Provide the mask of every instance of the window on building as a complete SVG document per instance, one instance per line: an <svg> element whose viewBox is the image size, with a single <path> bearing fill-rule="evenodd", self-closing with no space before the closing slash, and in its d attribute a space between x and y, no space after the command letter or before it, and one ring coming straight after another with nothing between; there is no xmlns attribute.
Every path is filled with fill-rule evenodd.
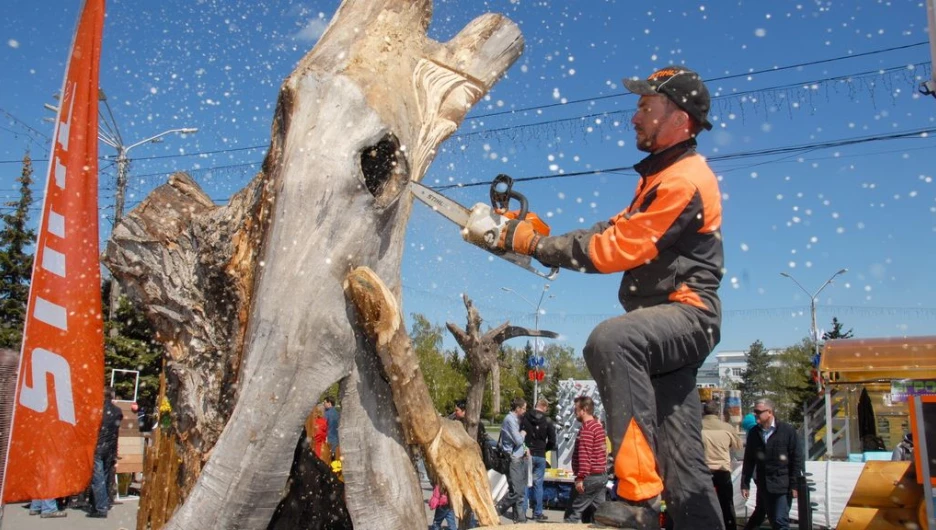
<svg viewBox="0 0 936 530"><path fill-rule="evenodd" d="M745 371L741 368L732 368L731 370L731 374L736 377L742 377L743 375L743 371Z"/></svg>

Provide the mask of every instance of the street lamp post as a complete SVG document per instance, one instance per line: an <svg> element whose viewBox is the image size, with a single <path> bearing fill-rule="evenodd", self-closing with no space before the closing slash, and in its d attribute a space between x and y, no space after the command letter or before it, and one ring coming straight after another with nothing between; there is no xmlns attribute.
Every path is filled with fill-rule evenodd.
<svg viewBox="0 0 936 530"><path fill-rule="evenodd" d="M816 299L823 289L827 286L838 276L847 272L847 268L843 268L835 273L812 294L808 291L790 274L781 271L780 275L790 279L810 298L811 321L811 331L814 342L814 354L813 363L818 371L819 353L819 342L816 309ZM832 461L834 438L833 431L833 421L830 389L827 385L822 389L821 378L817 384L824 394L825 416L826 420L825 429L825 437L826 461ZM826 487L826 518L830 518L831 494L831 489ZM830 483L831 466L826 465L826 484ZM807 445L805 450L809 451Z"/></svg>
<svg viewBox="0 0 936 530"><path fill-rule="evenodd" d="M816 363L819 357L819 341L816 308L816 301L818 296L822 291L826 287L838 276L847 272L847 268L843 268L835 273L812 294L811 294L791 275L785 272L780 273L781 276L788 278L796 284L810 299L811 327L811 334L814 341L814 357L813 362Z"/></svg>
<svg viewBox="0 0 936 530"><path fill-rule="evenodd" d="M99 91L98 100L103 102L107 111L107 117L102 116L98 131L98 140L114 148L117 152L116 162L117 168L117 173L115 199L114 227L122 220L125 201L125 196L130 162L129 151L143 144L159 142L163 136L171 134L192 134L198 132L197 128L186 127L169 129L129 145L125 145L103 89ZM110 319L114 319L119 301L119 284L112 280L108 312ZM45 108L54 112L58 112L58 107L48 104L44 104Z"/></svg>
<svg viewBox="0 0 936 530"><path fill-rule="evenodd" d="M101 137L101 141L116 149L117 153L116 163L117 167L116 195L115 200L114 226L122 220L125 200L125 193L128 177L130 161L128 155L130 150L141 145L148 143L156 143L164 136L171 134L190 134L198 132L198 128L176 128L167 130L128 146L123 145L117 138L109 137Z"/></svg>
<svg viewBox="0 0 936 530"><path fill-rule="evenodd" d="M535 304L519 293L507 287L501 287L501 290L511 293L517 296L534 308L535 312L534 317L534 329L538 332L538 324L540 309L545 298L546 293L549 289L550 286L547 282L543 287L539 301ZM534 407L538 399L538 379L534 377L534 390L533 403ZM534 337L534 358L539 360L539 348L538 337Z"/></svg>
<svg viewBox="0 0 936 530"><path fill-rule="evenodd" d="M171 134L190 134L198 132L198 128L177 128L164 131L152 136L134 143L128 146L123 144L122 139L119 134L109 135L100 134L99 139L117 150L116 162L117 166L114 219L113 223L115 227L122 220L125 202L125 197L130 161L128 155L130 150L144 144L157 142L164 136ZM118 282L112 279L109 300L109 318L114 320L119 304L120 288Z"/></svg>

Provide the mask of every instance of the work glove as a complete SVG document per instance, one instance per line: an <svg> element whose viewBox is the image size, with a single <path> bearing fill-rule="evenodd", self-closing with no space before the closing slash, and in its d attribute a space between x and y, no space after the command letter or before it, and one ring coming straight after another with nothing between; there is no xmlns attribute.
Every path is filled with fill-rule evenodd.
<svg viewBox="0 0 936 530"><path fill-rule="evenodd" d="M541 238L550 234L550 227L535 214L531 212L527 214L524 220L517 220L518 211L510 211L502 215L508 219L500 232L500 237L496 245L498 249L526 255L533 255Z"/></svg>
<svg viewBox="0 0 936 530"><path fill-rule="evenodd" d="M500 233L500 238L496 245L496 249L514 252L526 255L532 255L534 252L538 243L542 236L535 231L533 223L529 221L507 220L505 226Z"/></svg>

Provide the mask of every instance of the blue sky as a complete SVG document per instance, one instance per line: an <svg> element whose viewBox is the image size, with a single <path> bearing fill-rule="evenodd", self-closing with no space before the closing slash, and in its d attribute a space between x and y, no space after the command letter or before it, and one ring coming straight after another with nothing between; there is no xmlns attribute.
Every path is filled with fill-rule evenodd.
<svg viewBox="0 0 936 530"><path fill-rule="evenodd" d="M444 192L466 205L488 200L484 183L502 172L517 178L550 177L516 184L557 234L608 218L628 204L638 177L628 170L574 176L568 174L628 167L640 159L628 121L637 97L624 94L621 77L644 76L668 64L685 64L702 73L715 97L711 118L716 128L700 137L700 147L721 179L727 271L721 291L725 313L720 350L744 349L758 338L773 349L794 344L809 333L809 297L779 272L789 273L812 292L840 268L849 268L818 299L820 327L827 329L834 315L861 337L933 334L936 321L934 139L936 99L916 93L931 71L924 1L679 1L641 3L617 1L437 0L430 35L441 41L452 37L467 21L487 11L502 12L519 24L526 39L526 52L443 148L423 182L431 186L464 185ZM280 83L325 28L339 1L167 1L159 2L108 1L101 80L126 145L176 127L198 127L200 132L133 149L128 206L132 207L172 171L187 170L221 204L257 171L268 143L271 117ZM52 130L43 107L59 89L80 2L6 0L0 32L0 199L15 200L19 161L27 148L35 159L46 159ZM545 285L540 279L462 242L455 227L422 206L416 206L410 224L403 267L404 311L424 313L433 323L464 322L463 291L474 299L487 322L533 325L533 308L510 289L535 305ZM562 271L542 303L540 326L562 333L562 341L580 350L593 325L622 311L617 299L618 275L594 276ZM114 194L113 163L101 162L102 241L108 234ZM869 141L832 147L828 144L861 138ZM47 162L36 162L37 174L43 181ZM101 156L114 154L102 143Z"/></svg>

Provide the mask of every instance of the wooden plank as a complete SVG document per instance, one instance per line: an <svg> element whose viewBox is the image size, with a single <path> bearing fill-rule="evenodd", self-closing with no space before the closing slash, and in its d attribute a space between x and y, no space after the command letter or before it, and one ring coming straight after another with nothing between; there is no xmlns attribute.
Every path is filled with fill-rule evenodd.
<svg viewBox="0 0 936 530"><path fill-rule="evenodd" d="M919 528L918 524L916 509L904 508L879 508L848 506L843 513L836 530L905 530L909 528Z"/></svg>
<svg viewBox="0 0 936 530"><path fill-rule="evenodd" d="M847 504L849 506L872 508L905 508L916 507L922 497L922 487L916 483L915 474L909 462L871 461L866 463Z"/></svg>
<svg viewBox="0 0 936 530"><path fill-rule="evenodd" d="M144 459L142 454L137 455L130 455L119 457L116 466L116 473L135 473L144 471L144 467L143 463Z"/></svg>
<svg viewBox="0 0 936 530"><path fill-rule="evenodd" d="M118 437L118 455L133 454L143 455L145 449L144 438L140 437Z"/></svg>

